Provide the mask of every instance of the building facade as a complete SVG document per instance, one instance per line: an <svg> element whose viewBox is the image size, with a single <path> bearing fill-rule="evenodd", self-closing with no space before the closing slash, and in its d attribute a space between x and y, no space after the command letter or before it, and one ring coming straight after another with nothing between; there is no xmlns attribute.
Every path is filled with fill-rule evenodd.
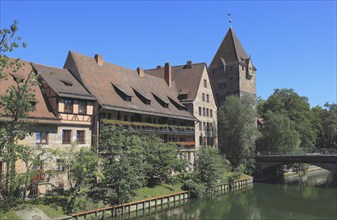
<svg viewBox="0 0 337 220"><path fill-rule="evenodd" d="M237 95L241 97L244 95L247 95L251 97L255 100L256 96L256 69L252 63L250 56L248 56L234 32L232 28L230 28L225 36L212 61L208 69L208 72L215 95L218 107L222 106L227 96L232 95Z"/></svg>
<svg viewBox="0 0 337 220"><path fill-rule="evenodd" d="M192 61L188 61L185 65L176 66L172 66L167 62L164 67L158 66L154 69L145 70L146 74L148 74L160 78L165 78L166 72L171 72L171 79L172 87L176 90L176 95L180 102L185 105L187 109L192 115L198 119L195 125L195 146L194 150L198 150L202 146L210 146L217 147L217 108L209 78L207 71L207 67L205 63L201 63L193 64Z"/></svg>
<svg viewBox="0 0 337 220"><path fill-rule="evenodd" d="M93 129L94 135L99 136L100 128L106 124L123 125L124 128L131 129L144 134L153 134L160 137L167 142L172 142L181 146L181 155L192 162L194 159L194 147L195 143L194 136L194 126L196 118L191 115L183 104L177 99L177 95L172 85L171 81L167 79L172 77L171 72L166 75L166 80L148 75L140 68L133 70L112 64L104 61L102 55L97 55L90 57L70 51L64 66L64 68L69 69L74 75L88 90L93 95L97 98L97 102L94 108L95 116L93 120ZM97 142L92 144L97 145Z"/></svg>

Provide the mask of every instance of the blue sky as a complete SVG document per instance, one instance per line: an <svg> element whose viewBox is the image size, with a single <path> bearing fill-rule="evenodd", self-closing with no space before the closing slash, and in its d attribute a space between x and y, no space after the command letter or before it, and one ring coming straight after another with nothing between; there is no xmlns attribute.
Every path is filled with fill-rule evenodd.
<svg viewBox="0 0 337 220"><path fill-rule="evenodd" d="M272 94L274 88L292 88L302 96L307 96L311 106L322 105L326 102L336 102L336 1L177 1L158 2L154 1L39 1L7 1L1 0L0 23L1 28L9 26L14 19L19 21L19 34L28 44L28 48L15 51L11 56L50 66L63 67L68 51L72 50L90 56L99 53L103 55L104 60L119 65L135 69L139 66L144 69L153 68L166 62L176 65L184 64L187 60L210 63L229 27L227 13L232 13L233 29L247 52L252 58L254 64L257 68L257 95L265 99Z"/></svg>

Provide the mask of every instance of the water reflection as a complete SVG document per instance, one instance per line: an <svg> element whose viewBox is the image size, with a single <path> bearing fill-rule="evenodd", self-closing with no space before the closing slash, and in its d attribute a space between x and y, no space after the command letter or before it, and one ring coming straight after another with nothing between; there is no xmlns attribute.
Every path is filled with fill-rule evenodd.
<svg viewBox="0 0 337 220"><path fill-rule="evenodd" d="M218 195L210 198L198 199L194 199L190 200L185 203L175 204L179 207L170 208L166 207L168 210L152 210L151 214L147 213L138 213L137 217L133 215L129 216L124 216L124 218L139 219L255 219L309 219L337 219L336 209L336 205L337 188L322 188L310 186L301 186L260 183L256 183L253 188L239 192L230 192L226 194Z"/></svg>

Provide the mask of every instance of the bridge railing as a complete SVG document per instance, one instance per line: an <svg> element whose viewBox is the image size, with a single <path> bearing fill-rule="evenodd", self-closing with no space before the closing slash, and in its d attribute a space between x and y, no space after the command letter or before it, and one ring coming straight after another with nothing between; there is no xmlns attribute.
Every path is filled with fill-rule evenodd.
<svg viewBox="0 0 337 220"><path fill-rule="evenodd" d="M297 156L301 155L302 156L323 155L321 156L330 155L337 155L337 150L333 149L317 149L313 150L305 150L287 151L257 151L255 154L255 156L282 156L280 155L287 156L293 156L291 155Z"/></svg>

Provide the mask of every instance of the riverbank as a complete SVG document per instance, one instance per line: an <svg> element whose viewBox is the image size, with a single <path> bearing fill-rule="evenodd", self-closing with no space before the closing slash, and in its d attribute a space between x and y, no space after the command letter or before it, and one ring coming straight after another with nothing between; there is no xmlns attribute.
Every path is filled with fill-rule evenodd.
<svg viewBox="0 0 337 220"><path fill-rule="evenodd" d="M86 218L89 216L95 216L95 218L109 217L122 215L126 214L137 213L140 211L144 215L145 212L149 212L151 215L151 211L153 208L156 212L159 207L162 211L165 205L170 206L172 203L175 207L177 202L179 206L185 203L185 201L190 199L190 192L186 191L182 191L175 193L156 197L148 198L149 199L135 201L130 203L126 203L114 206L110 206L105 208L98 209L81 212L70 215L77 219L81 217ZM246 175L236 180L231 183L226 183L220 184L214 188L213 192L218 193L224 193L226 192L240 190L249 186L252 186L253 182L253 177Z"/></svg>

